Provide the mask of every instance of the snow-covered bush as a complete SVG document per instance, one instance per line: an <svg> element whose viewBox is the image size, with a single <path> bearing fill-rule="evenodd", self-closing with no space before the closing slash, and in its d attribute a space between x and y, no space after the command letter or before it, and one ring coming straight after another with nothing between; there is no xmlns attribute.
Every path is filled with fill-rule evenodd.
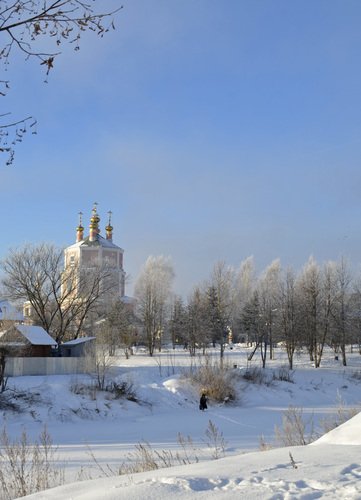
<svg viewBox="0 0 361 500"><path fill-rule="evenodd" d="M250 367L244 370L241 370L241 377L248 382L249 382L260 385L270 385L271 381L272 381L272 377L270 377L268 371L264 369L257 367Z"/></svg>
<svg viewBox="0 0 361 500"><path fill-rule="evenodd" d="M234 369L224 365L222 366L218 363L207 362L203 365L183 372L183 377L198 388L198 392L206 394L207 397L216 402L227 402L235 400L237 397L236 384L237 379L236 372Z"/></svg>

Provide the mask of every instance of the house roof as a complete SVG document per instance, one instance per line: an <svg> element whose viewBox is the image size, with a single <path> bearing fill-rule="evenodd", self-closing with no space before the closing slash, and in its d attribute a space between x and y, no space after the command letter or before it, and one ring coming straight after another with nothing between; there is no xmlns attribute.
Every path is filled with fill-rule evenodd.
<svg viewBox="0 0 361 500"><path fill-rule="evenodd" d="M72 346L92 341L96 339L96 337L82 337L66 342L62 343L61 346Z"/></svg>
<svg viewBox="0 0 361 500"><path fill-rule="evenodd" d="M56 346L57 344L55 340L41 327L37 326L23 325L15 325L15 328L33 345L43 345Z"/></svg>

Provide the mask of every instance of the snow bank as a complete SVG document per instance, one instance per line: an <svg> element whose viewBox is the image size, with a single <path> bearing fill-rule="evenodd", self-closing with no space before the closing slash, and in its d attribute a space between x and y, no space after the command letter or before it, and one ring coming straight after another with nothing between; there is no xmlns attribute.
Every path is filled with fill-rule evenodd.
<svg viewBox="0 0 361 500"><path fill-rule="evenodd" d="M361 498L361 466L359 462L361 448L356 446L342 446L335 448L329 445L321 445L313 448L309 446L286 448L240 455L213 461L125 476L87 481L71 484L26 497L33 500L123 500L137 500L142 499L167 500L171 498L194 499L204 499L221 498L232 499L249 498L262 500L281 499L302 499L321 498L350 500ZM292 466L289 454L291 452L297 468Z"/></svg>
<svg viewBox="0 0 361 500"><path fill-rule="evenodd" d="M348 421L324 435L319 439L311 444L314 445L324 444L345 445L361 445L361 413L359 413Z"/></svg>

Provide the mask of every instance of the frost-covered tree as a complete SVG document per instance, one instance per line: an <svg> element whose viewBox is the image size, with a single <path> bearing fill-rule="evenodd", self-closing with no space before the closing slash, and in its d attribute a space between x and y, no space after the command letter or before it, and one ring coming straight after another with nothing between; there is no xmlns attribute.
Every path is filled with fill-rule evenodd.
<svg viewBox="0 0 361 500"><path fill-rule="evenodd" d="M263 339L264 331L264 326L260 311L260 307L259 294L257 288L253 291L252 295L246 303L243 309L241 319L242 330L247 334L247 342L249 346L254 346L252 353L248 356L248 360L251 360L259 347Z"/></svg>
<svg viewBox="0 0 361 500"><path fill-rule="evenodd" d="M357 276L353 281L351 290L350 291L350 296L349 300L350 306L350 328L352 337L351 338L351 347L352 349L353 342L357 344L359 353L361 354L361 276Z"/></svg>
<svg viewBox="0 0 361 500"><path fill-rule="evenodd" d="M187 346L191 356L195 356L196 348L199 347L203 349L203 355L210 340L210 328L208 310L208 305L206 293L199 287L195 287L188 299L187 310L186 338Z"/></svg>
<svg viewBox="0 0 361 500"><path fill-rule="evenodd" d="M346 345L351 339L351 331L352 305L351 295L352 285L352 279L348 264L343 257L335 266L335 297L333 315L335 326L334 340L340 348L342 356L342 362L345 367L347 365L346 352Z"/></svg>
<svg viewBox="0 0 361 500"><path fill-rule="evenodd" d="M299 337L299 308L298 303L299 297L296 282L296 277L294 271L288 267L280 283L278 310L278 316L281 340L284 342L287 354L289 367L292 371L293 367L293 359L296 348L300 344Z"/></svg>
<svg viewBox="0 0 361 500"><path fill-rule="evenodd" d="M267 349L269 345L270 359L273 359L273 353L274 331L275 321L278 311L280 276L281 269L280 260L276 259L267 267L261 276L258 283L258 292L260 308L260 318L262 329L262 341L260 345L261 349L261 354L263 367L265 367L267 355Z"/></svg>
<svg viewBox="0 0 361 500"><path fill-rule="evenodd" d="M173 347L174 349L176 345L185 343L186 335L186 325L187 321L186 316L186 309L182 299L180 296L175 296L171 307L171 311L169 325L169 330L171 337Z"/></svg>
<svg viewBox="0 0 361 500"><path fill-rule="evenodd" d="M105 311L105 316L100 326L102 333L103 342L107 345L110 355L114 356L117 348L123 349L125 355L127 359L132 352L132 347L136 341L137 335L136 324L132 305L125 303L119 298L110 303L109 307Z"/></svg>
<svg viewBox="0 0 361 500"><path fill-rule="evenodd" d="M213 269L207 290L209 317L213 344L219 343L220 347L220 355L221 361L223 360L225 343L227 342L229 330L233 321L232 312L233 314L234 278L234 273L232 268L228 266L222 261L216 263Z"/></svg>
<svg viewBox="0 0 361 500"><path fill-rule="evenodd" d="M235 275L233 305L234 310L233 315L233 336L237 338L237 333L244 333L242 330L242 316L245 308L251 299L254 291L256 281L254 260L253 256L251 256L242 261L238 269L235 273Z"/></svg>
<svg viewBox="0 0 361 500"><path fill-rule="evenodd" d="M315 362L315 366L318 367L320 350L319 352L320 340L320 322L321 296L321 272L319 267L312 255L303 268L299 277L300 294L300 302L302 322L302 328L304 335L302 340L306 346L310 356L310 360Z"/></svg>
<svg viewBox="0 0 361 500"><path fill-rule="evenodd" d="M145 263L135 284L135 296L137 301L136 308L138 318L142 326L150 355L152 356L156 347L161 348L161 342L169 311L169 307L171 299L172 286L174 278L174 271L170 259L163 256L150 256Z"/></svg>
<svg viewBox="0 0 361 500"><path fill-rule="evenodd" d="M303 269L299 277L298 282L300 297L299 303L300 307L300 316L299 322L302 335L301 339L303 343L307 348L310 356L310 360L314 362L316 369L320 366L325 344L331 341L332 330L336 296L336 266L334 262L327 262L322 268L317 264L313 257L310 257Z"/></svg>

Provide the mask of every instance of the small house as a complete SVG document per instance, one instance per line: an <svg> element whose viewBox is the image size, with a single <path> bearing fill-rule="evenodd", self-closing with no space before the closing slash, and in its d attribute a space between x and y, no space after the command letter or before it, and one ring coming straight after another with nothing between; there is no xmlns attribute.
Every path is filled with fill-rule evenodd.
<svg viewBox="0 0 361 500"><path fill-rule="evenodd" d="M57 345L56 341L41 327L37 326L15 324L3 331L0 331L0 347L7 349L11 357L48 357L52 356L52 351Z"/></svg>
<svg viewBox="0 0 361 500"><path fill-rule="evenodd" d="M96 337L82 337L66 342L59 345L59 352L62 357L83 357L88 355L95 356L95 343Z"/></svg>

